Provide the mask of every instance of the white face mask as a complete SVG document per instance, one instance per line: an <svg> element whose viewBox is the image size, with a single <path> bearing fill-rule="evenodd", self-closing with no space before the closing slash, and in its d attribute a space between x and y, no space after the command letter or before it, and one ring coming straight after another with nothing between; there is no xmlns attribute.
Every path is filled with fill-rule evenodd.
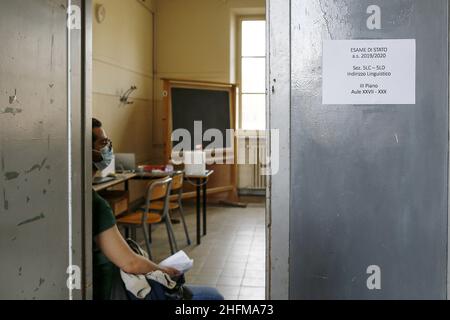
<svg viewBox="0 0 450 320"><path fill-rule="evenodd" d="M102 171L106 169L111 164L114 157L113 149L109 146L107 146L100 150L100 152L102 156L102 161L98 162L95 162L94 164L99 171Z"/></svg>

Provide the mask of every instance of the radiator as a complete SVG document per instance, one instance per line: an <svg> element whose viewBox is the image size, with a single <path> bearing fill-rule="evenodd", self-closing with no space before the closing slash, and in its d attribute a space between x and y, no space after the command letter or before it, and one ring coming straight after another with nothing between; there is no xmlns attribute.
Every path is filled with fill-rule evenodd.
<svg viewBox="0 0 450 320"><path fill-rule="evenodd" d="M239 189L244 190L266 190L267 180L265 173L265 161L266 153L266 140L265 136L251 135L239 135L238 142L239 182Z"/></svg>

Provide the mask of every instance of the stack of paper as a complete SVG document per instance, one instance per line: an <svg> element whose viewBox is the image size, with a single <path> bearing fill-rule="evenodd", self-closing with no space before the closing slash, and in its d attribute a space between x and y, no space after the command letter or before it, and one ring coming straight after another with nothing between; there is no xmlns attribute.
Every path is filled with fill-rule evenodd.
<svg viewBox="0 0 450 320"><path fill-rule="evenodd" d="M179 251L179 252L161 262L160 265L164 267L170 267L175 269L183 273L185 273L190 270L193 266L194 261L188 257L186 253L183 251Z"/></svg>

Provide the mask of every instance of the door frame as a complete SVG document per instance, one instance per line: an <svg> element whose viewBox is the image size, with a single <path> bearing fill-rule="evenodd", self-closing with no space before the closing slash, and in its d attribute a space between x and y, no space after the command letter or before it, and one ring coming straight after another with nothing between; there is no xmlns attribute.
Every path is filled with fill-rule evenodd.
<svg viewBox="0 0 450 320"><path fill-rule="evenodd" d="M92 245L93 241L92 236L92 148L92 92L93 88L92 83L92 60L93 54L92 35L93 37L92 22L93 15L92 8L93 5L92 0L83 0L83 22L84 28L82 45L83 59L83 70L82 95L84 106L84 124L83 128L84 134L84 165L85 169L84 178L84 218L83 225L84 243L83 247L84 253L84 268L83 272L84 276L83 282L84 286L84 294L83 299L92 300L93 296L93 282Z"/></svg>
<svg viewBox="0 0 450 320"><path fill-rule="evenodd" d="M81 169L80 174L78 178L81 189L72 191L81 193L77 200L81 201L81 217L74 216L73 230L81 230L77 233L73 233L73 241L81 245L81 261L78 262L81 270L81 289L74 294L74 299L85 300L92 300L93 296L92 251L92 164L92 71L92 13L93 0L71 0L72 5L80 6L81 12L81 30L72 30L71 42L78 41L76 44L79 48L76 58L80 60L80 67L72 75L71 79L77 79L79 75L79 81L72 81L72 87L77 86L76 88L72 88L72 92L77 92L72 97L79 94L80 98L78 104L72 108L75 109L79 106L80 110L73 110L73 112L78 111L79 120L76 127L72 128L73 135L81 141L74 141L73 145L82 156L73 160L82 162L79 164L73 163ZM73 36L77 32L81 33L79 38Z"/></svg>
<svg viewBox="0 0 450 320"><path fill-rule="evenodd" d="M266 211L267 221L267 297L273 300L289 300L289 277L290 225L290 105L291 93L290 50L290 1L282 0L267 0L266 15L268 40L267 57L267 86L268 90L267 101L267 124L269 130L279 130L279 138L277 142L271 131L270 145L269 150L271 157L276 156L279 162L279 169L277 173L268 177L267 196L267 207Z"/></svg>

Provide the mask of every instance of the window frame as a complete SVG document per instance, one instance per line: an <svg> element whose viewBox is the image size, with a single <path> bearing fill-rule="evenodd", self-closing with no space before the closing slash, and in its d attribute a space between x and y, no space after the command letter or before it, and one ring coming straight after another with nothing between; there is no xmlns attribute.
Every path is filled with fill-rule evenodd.
<svg viewBox="0 0 450 320"><path fill-rule="evenodd" d="M263 21L267 22L266 16L258 14L259 15L242 15L237 17L237 22L236 30L237 34L236 38L237 42L236 47L236 68L237 84L239 89L238 96L238 106L237 110L238 112L237 116L238 132L239 132L245 135L248 134L256 134L260 131L264 131L266 129L256 130L251 130L243 129L243 98L242 100L244 94L251 95L262 95L267 96L267 87L264 93L243 93L242 78L242 62L243 58L252 58L252 56L242 56L242 21ZM264 56L255 56L254 58L264 58L267 65L267 50ZM266 111L264 109L264 115L266 115ZM266 119L266 127L267 125L267 116ZM265 83L267 82L265 78Z"/></svg>

